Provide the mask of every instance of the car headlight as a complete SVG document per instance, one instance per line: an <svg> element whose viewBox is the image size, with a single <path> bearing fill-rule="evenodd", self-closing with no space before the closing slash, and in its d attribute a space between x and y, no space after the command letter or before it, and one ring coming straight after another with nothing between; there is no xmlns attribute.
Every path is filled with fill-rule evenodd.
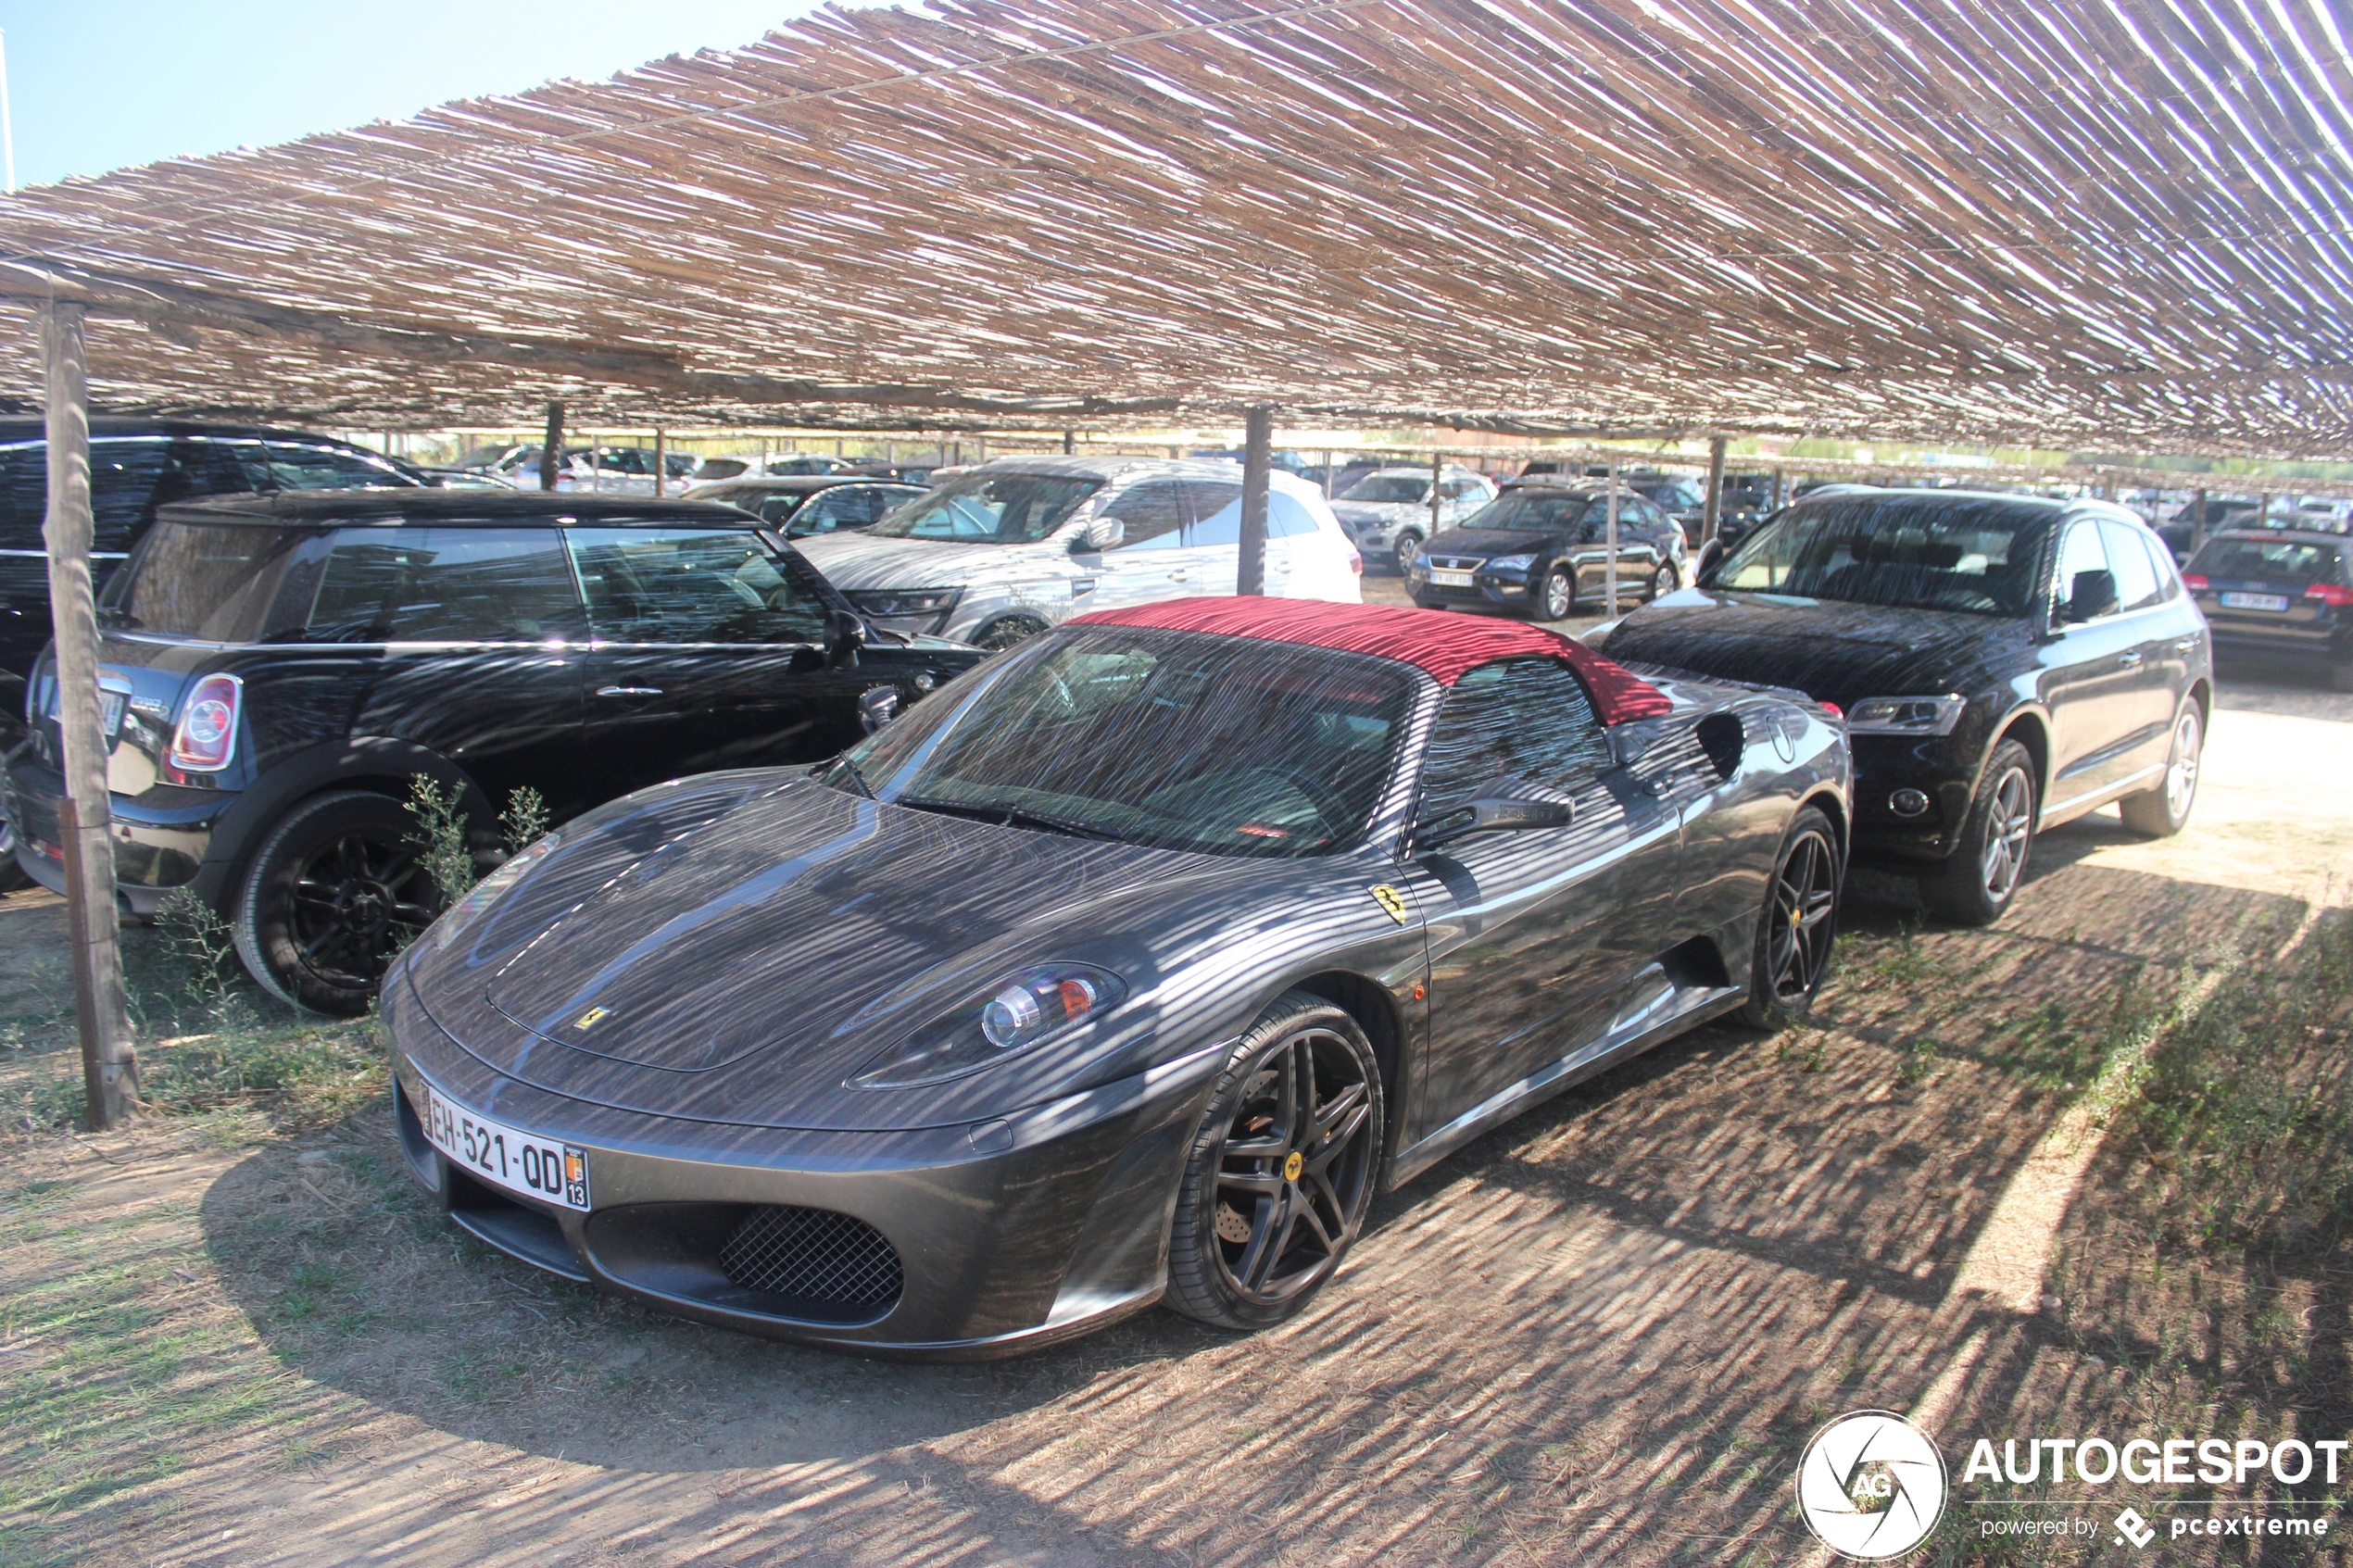
<svg viewBox="0 0 2353 1568"><path fill-rule="evenodd" d="M856 608L868 615L887 617L934 614L952 608L960 597L961 590L953 587L911 590L882 590L852 591L846 596Z"/></svg>
<svg viewBox="0 0 2353 1568"><path fill-rule="evenodd" d="M1515 572L1526 572L1534 563L1537 558L1532 552L1491 558L1485 563L1486 569L1491 571Z"/></svg>
<svg viewBox="0 0 2353 1568"><path fill-rule="evenodd" d="M1028 1050L1101 1014L1126 997L1125 982L1109 971L1081 963L1053 962L1024 968L992 986L968 997L962 1004L868 1062L848 1080L849 1086L862 1088L904 1087L937 1083L962 1076Z"/></svg>
<svg viewBox="0 0 2353 1568"><path fill-rule="evenodd" d="M560 831L546 835L514 854L472 888L439 919L435 931L436 950L446 950L460 934L535 866L560 845L564 834Z"/></svg>
<svg viewBox="0 0 2353 1568"><path fill-rule="evenodd" d="M1941 736L1952 733L1967 705L1967 698L1956 693L1937 696L1865 697L1853 704L1846 714L1850 733Z"/></svg>

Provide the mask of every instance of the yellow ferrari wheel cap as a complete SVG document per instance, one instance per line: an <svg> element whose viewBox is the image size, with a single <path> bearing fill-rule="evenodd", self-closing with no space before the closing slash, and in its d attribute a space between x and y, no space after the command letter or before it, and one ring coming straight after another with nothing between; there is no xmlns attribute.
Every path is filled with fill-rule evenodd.
<svg viewBox="0 0 2353 1568"><path fill-rule="evenodd" d="M1296 1181L1302 1172L1304 1163L1303 1154L1294 1149L1286 1159L1283 1168L1284 1179L1290 1181Z"/></svg>

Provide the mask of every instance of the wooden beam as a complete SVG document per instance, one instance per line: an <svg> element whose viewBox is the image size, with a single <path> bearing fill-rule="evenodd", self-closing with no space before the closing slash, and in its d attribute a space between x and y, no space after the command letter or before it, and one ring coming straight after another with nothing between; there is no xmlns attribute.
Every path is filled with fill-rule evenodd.
<svg viewBox="0 0 2353 1568"><path fill-rule="evenodd" d="M1239 546L1236 594L1258 596L1264 594L1271 450L1272 408L1257 404L1247 410L1240 516Z"/></svg>

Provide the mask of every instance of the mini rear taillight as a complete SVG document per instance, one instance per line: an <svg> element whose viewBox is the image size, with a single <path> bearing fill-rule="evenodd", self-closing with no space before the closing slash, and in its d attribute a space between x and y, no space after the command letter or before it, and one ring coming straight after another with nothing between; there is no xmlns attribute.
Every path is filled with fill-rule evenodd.
<svg viewBox="0 0 2353 1568"><path fill-rule="evenodd" d="M181 771L211 772L226 768L233 756L242 695L241 681L234 675L216 673L200 678L186 702L172 738L167 761Z"/></svg>
<svg viewBox="0 0 2353 1568"><path fill-rule="evenodd" d="M2323 583L2313 583L2307 587L2304 596L2309 599L2315 599L2333 607L2353 607L2353 588Z"/></svg>
<svg viewBox="0 0 2353 1568"><path fill-rule="evenodd" d="M1843 720L1844 716L1842 709L1836 703L1826 701L1818 702L1818 707L1832 718Z"/></svg>
<svg viewBox="0 0 2353 1568"><path fill-rule="evenodd" d="M2186 572L2182 578L2184 587L2193 592L2204 592L2208 590L2210 586L2209 579L2206 575Z"/></svg>
<svg viewBox="0 0 2353 1568"><path fill-rule="evenodd" d="M1349 564L1352 573L1362 575L1364 569L1363 559L1360 553L1352 549L1349 558Z"/></svg>

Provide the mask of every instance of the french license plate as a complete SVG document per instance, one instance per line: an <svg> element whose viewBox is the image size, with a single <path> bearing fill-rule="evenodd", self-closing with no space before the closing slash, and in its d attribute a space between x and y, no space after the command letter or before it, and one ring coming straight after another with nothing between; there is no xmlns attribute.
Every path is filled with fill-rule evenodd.
<svg viewBox="0 0 2353 1568"><path fill-rule="evenodd" d="M1473 572L1466 571L1444 570L1433 568L1430 572L1430 582L1437 586L1468 587L1474 585Z"/></svg>
<svg viewBox="0 0 2353 1568"><path fill-rule="evenodd" d="M2219 597L2223 608L2284 612L2289 608L2290 599L2284 596L2237 592L2222 592Z"/></svg>
<svg viewBox="0 0 2353 1568"><path fill-rule="evenodd" d="M428 1140L473 1177L522 1196L584 1211L590 1208L587 1152L580 1147L535 1136L468 1110L424 1085L422 1123Z"/></svg>
<svg viewBox="0 0 2353 1568"><path fill-rule="evenodd" d="M101 726L105 737L110 741L118 735L126 713L129 698L129 693L110 688L102 688L100 693ZM44 717L54 719L60 717L59 693L52 685Z"/></svg>

